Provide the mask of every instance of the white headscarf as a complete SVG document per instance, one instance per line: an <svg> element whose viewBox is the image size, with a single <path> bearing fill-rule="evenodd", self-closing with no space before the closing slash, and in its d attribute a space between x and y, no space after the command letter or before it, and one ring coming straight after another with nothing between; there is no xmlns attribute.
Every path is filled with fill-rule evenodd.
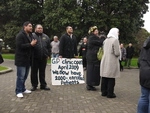
<svg viewBox="0 0 150 113"><path fill-rule="evenodd" d="M119 29L117 28L112 28L109 32L107 36L108 38L113 37L119 39Z"/></svg>

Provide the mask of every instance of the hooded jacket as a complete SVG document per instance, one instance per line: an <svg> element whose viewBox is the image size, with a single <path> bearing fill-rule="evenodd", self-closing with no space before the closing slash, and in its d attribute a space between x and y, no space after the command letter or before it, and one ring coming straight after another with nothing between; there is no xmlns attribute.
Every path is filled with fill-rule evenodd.
<svg viewBox="0 0 150 113"><path fill-rule="evenodd" d="M146 88L150 89L150 36L144 43L140 53L139 62L138 60L140 68L140 74L139 72L140 75L139 79L140 77L140 85Z"/></svg>

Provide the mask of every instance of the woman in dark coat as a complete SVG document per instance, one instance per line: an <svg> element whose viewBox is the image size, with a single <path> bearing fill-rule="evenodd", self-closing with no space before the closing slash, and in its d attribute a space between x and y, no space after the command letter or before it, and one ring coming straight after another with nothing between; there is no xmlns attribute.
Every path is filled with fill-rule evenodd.
<svg viewBox="0 0 150 113"><path fill-rule="evenodd" d="M89 34L87 51L86 58L87 56L87 68L86 81L87 87L86 85L87 90L91 90L94 91L97 89L93 86L98 86L100 83L100 62L97 58L97 53L99 49L99 47L101 47L103 43L104 39L105 38L99 38L98 35L98 29L95 25L94 27L91 27L89 31Z"/></svg>
<svg viewBox="0 0 150 113"><path fill-rule="evenodd" d="M82 56L83 66L84 69L86 69L87 61L86 60L87 46L87 39L88 38L84 37L83 42L79 49L79 56Z"/></svg>
<svg viewBox="0 0 150 113"><path fill-rule="evenodd" d="M143 47L142 47L139 59L140 74L140 78L141 92L141 96L138 103L137 113L150 113L150 36L144 43Z"/></svg>

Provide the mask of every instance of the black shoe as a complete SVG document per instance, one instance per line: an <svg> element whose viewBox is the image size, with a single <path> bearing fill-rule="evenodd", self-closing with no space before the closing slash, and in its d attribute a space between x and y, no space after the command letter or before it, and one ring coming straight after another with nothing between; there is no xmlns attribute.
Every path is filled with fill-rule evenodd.
<svg viewBox="0 0 150 113"><path fill-rule="evenodd" d="M87 85L87 87L86 85L87 90L96 91L96 88L92 86Z"/></svg>
<svg viewBox="0 0 150 113"><path fill-rule="evenodd" d="M46 86L47 87L40 87L40 89L45 90L50 90L50 88Z"/></svg>
<svg viewBox="0 0 150 113"><path fill-rule="evenodd" d="M114 94L112 95L107 95L107 98L116 98L116 95Z"/></svg>
<svg viewBox="0 0 150 113"><path fill-rule="evenodd" d="M37 87L33 87L32 86L31 91L33 91L37 90Z"/></svg>
<svg viewBox="0 0 150 113"><path fill-rule="evenodd" d="M102 93L101 96L107 96L107 93Z"/></svg>

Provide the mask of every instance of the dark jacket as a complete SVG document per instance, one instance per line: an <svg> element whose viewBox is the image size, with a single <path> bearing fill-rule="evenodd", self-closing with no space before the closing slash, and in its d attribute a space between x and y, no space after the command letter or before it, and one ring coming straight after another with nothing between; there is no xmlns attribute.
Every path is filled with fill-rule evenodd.
<svg viewBox="0 0 150 113"><path fill-rule="evenodd" d="M85 43L83 42L79 49L79 56L86 57L87 49L87 43Z"/></svg>
<svg viewBox="0 0 150 113"><path fill-rule="evenodd" d="M100 48L103 44L103 40L104 42L105 38L100 38L97 36L93 34L90 34L88 40L87 55L86 53L87 62L88 64L95 63L99 63L99 60L97 58L97 53L99 49L99 46Z"/></svg>
<svg viewBox="0 0 150 113"><path fill-rule="evenodd" d="M16 43L15 58L15 65L18 66L30 66L32 54L31 55L33 47L32 47L30 43L33 38L31 33L28 37L24 30L22 30L17 34L16 39Z"/></svg>
<svg viewBox="0 0 150 113"><path fill-rule="evenodd" d="M126 58L130 58L130 60L133 56L134 52L134 47L131 46L130 48L129 45L126 49Z"/></svg>
<svg viewBox="0 0 150 113"><path fill-rule="evenodd" d="M64 58L75 58L73 57L78 55L77 52L77 43L76 38L73 34L71 39L71 37L69 36L71 35L69 35L67 33L61 36L63 37L60 38L59 51L59 55L63 57Z"/></svg>
<svg viewBox="0 0 150 113"><path fill-rule="evenodd" d="M48 36L46 34L42 33L43 34L36 33L32 33L33 36L36 40L37 38L37 43L34 47L34 58L41 59L50 57L50 53L51 49L50 44L50 40Z"/></svg>
<svg viewBox="0 0 150 113"><path fill-rule="evenodd" d="M140 85L146 88L149 88L150 90L150 37L145 41L140 53L139 61L137 62L139 62L140 70Z"/></svg>

